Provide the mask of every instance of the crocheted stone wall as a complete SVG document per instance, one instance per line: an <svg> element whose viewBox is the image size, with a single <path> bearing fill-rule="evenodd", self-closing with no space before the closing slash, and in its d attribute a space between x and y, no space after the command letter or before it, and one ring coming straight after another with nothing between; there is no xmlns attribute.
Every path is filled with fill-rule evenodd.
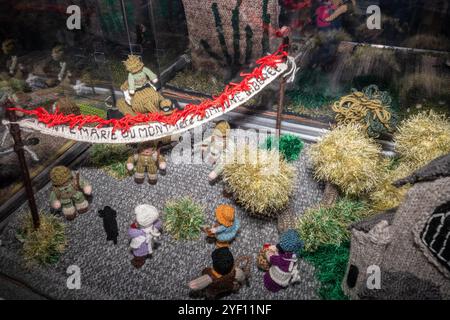
<svg viewBox="0 0 450 320"><path fill-rule="evenodd" d="M435 181L418 183L409 191L404 201L397 210L393 220L383 219L367 232L352 229L351 253L347 274L342 285L345 293L354 299L368 297L366 285L367 275L367 267L371 265L378 265L381 270L381 286L390 296L394 296L398 299L403 299L404 292L414 290L415 298L426 299L426 295L420 297L420 286L412 287L410 283L402 285L401 282L390 282L382 275L386 272L392 272L405 273L438 288L440 297L444 299L450 299L450 273L443 260L438 259L426 241L422 237L430 222L430 217L434 214L438 214L445 210L440 209L450 201L450 176Z"/></svg>
<svg viewBox="0 0 450 320"><path fill-rule="evenodd" d="M190 46L194 68L198 68L210 71L227 70L229 59L235 64L237 58L240 64L251 62L265 54L263 47L263 37L267 39L269 47L264 48L270 51L275 50L275 45L271 39L269 30L278 27L279 6L277 0L259 0L253 1L231 0L183 0L188 29ZM263 18L266 22L270 20L270 27L264 27ZM234 51L237 44L239 48L238 52ZM246 45L251 42L251 46Z"/></svg>

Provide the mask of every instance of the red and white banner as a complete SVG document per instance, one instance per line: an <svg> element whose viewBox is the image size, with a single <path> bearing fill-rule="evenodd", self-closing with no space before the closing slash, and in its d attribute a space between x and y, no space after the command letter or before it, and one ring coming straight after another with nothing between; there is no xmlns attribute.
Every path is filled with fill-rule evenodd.
<svg viewBox="0 0 450 320"><path fill-rule="evenodd" d="M232 84L226 88L223 94L213 100L208 100L199 105L187 105L184 110L177 110L170 116L164 116L160 114L152 114L133 116L128 115L121 119L106 120L93 116L78 116L72 115L66 116L59 114L51 114L42 108L38 108L34 110L26 110L18 108L12 108L12 110L19 110L27 114L36 116L33 118L29 118L18 121L20 127L37 131L47 135L83 142L106 144L136 143L160 139L168 136L177 135L201 125L218 117L244 104L257 95L267 86L283 74L286 76L290 75L292 80L296 68L292 58L288 57L285 52L279 50L278 54L271 55L260 59L260 67L255 69L252 74L248 74L240 84ZM96 122L96 126L85 126ZM9 124L4 119L4 124Z"/></svg>

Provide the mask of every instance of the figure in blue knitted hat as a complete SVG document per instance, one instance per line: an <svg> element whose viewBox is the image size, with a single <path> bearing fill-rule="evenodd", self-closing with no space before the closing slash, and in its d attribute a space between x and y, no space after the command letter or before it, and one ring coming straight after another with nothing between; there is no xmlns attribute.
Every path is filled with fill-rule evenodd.
<svg viewBox="0 0 450 320"><path fill-rule="evenodd" d="M279 243L275 246L269 246L265 252L267 261L268 261L270 266L268 271L264 275L264 285L270 292L277 292L293 283L298 282L300 278L297 264L298 260L296 254L300 252L303 247L303 243L298 232L291 229L283 233L280 238Z"/></svg>

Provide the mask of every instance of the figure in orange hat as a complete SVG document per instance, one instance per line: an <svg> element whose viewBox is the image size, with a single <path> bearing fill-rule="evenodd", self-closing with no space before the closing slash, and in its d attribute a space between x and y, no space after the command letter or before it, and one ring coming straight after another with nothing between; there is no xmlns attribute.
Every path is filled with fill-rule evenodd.
<svg viewBox="0 0 450 320"><path fill-rule="evenodd" d="M235 210L232 206L226 205L219 205L216 209L216 219L217 223L213 227L209 228L203 228L209 238L215 239L216 247L229 247L230 243L234 240L240 227L240 223L239 219L235 216Z"/></svg>

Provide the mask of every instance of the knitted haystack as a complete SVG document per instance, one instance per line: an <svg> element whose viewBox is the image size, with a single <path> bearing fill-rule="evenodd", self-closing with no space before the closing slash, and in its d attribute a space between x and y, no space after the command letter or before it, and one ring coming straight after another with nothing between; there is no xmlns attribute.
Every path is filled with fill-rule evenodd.
<svg viewBox="0 0 450 320"><path fill-rule="evenodd" d="M398 209L352 226L351 254L346 276L342 285L344 292L353 299L404 299L411 297L418 299L440 298L445 299L450 299L450 241L448 241L450 232L450 172L448 164L450 160L450 154L432 161L395 185L400 185L406 182L414 184ZM379 266L381 273L381 289L370 290L367 285L368 273L368 266ZM433 292L425 290L424 288L432 288ZM401 282L399 279L409 279Z"/></svg>

